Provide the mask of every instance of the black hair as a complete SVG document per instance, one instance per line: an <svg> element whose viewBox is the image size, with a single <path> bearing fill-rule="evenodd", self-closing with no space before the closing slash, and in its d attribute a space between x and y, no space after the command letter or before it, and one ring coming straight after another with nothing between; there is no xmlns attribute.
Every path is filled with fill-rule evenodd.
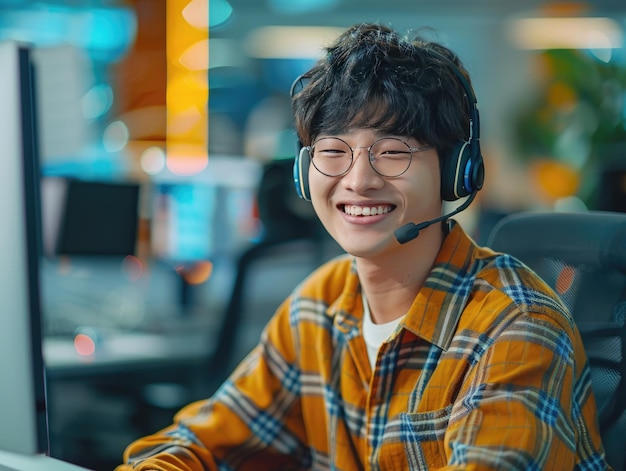
<svg viewBox="0 0 626 471"><path fill-rule="evenodd" d="M306 73L307 85L294 96L292 102L297 132L302 145L311 145L320 134L341 134L354 127L374 128L390 134L415 138L422 144L435 146L441 156L460 141L467 141L469 131L468 98L449 62L442 57L449 59L470 82L469 75L456 55L446 47L418 36L411 40L404 38L387 26L370 23L362 23L350 27L326 50L326 54Z"/></svg>

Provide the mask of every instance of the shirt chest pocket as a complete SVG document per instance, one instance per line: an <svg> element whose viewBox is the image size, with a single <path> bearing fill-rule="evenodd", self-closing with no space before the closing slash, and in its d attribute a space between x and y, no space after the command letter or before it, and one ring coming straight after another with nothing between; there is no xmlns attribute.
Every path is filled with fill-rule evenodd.
<svg viewBox="0 0 626 471"><path fill-rule="evenodd" d="M444 438L449 422L452 409L452 404L443 409L420 413L402 413L400 417L400 428L401 440L404 446L410 469L426 469L444 466L448 462L444 445Z"/></svg>

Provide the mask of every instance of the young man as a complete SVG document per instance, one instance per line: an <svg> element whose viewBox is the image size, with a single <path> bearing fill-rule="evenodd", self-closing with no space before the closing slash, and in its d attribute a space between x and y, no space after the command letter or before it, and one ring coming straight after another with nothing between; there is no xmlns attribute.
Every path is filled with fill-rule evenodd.
<svg viewBox="0 0 626 471"><path fill-rule="evenodd" d="M482 185L483 171L478 138L478 113L466 70L450 50L421 39L405 40L386 27L366 23L349 28L295 87L293 99L296 126L302 147L293 171L300 196L310 199L323 225L348 254L329 262L308 277L278 309L258 345L211 399L184 407L171 427L129 445L119 470L294 469L518 469L606 469L585 352L572 318L549 287L514 258L476 246L457 223L442 214L443 201L467 197L465 207Z"/></svg>

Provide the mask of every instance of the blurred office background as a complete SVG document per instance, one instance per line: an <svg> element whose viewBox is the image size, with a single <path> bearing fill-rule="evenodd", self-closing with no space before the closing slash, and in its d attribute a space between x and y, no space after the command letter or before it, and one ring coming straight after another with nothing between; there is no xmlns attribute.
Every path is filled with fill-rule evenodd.
<svg viewBox="0 0 626 471"><path fill-rule="evenodd" d="M173 414L183 403L210 395L229 369L254 345L264 322L291 288L321 261L339 252L317 224L309 205L297 199L292 187L290 165L295 146L288 90L295 77L312 65L323 47L345 27L361 20L383 22L403 31L419 31L457 51L472 76L481 114L481 141L488 179L474 204L458 218L478 241L484 241L490 228L503 215L526 209L583 211L590 208L626 211L626 58L623 50L626 7L621 0L573 2L498 0L386 0L0 0L0 37L32 44L36 63L44 257L42 263L44 351L48 374L51 451L54 456L99 470L112 469L128 441L169 424Z"/></svg>

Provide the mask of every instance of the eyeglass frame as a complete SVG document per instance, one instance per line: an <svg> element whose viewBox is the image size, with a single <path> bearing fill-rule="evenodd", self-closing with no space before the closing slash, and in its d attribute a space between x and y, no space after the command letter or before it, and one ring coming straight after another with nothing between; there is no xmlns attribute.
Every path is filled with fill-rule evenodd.
<svg viewBox="0 0 626 471"><path fill-rule="evenodd" d="M354 151L360 149L367 149L370 166L378 176L389 178L395 178L404 174L410 167L413 157L413 153L422 152L433 149L435 147L431 145L412 147L405 141L399 138L386 136L375 140L370 146L358 146L352 147L344 140L338 137L332 136L325 136L316 140L309 146L305 146L309 153L310 154L311 162L317 171L326 176L331 177L342 177L349 173L353 166L355 161L354 155ZM331 175L322 171L315 165L314 152L314 148L317 143L325 139L336 139L345 144L351 151L350 159L350 164L344 172L336 175ZM372 152L372 149L378 142L389 139L398 141L406 145L410 155L409 162L405 169L401 172L395 175L385 175L381 173L374 167L373 163L376 159Z"/></svg>

